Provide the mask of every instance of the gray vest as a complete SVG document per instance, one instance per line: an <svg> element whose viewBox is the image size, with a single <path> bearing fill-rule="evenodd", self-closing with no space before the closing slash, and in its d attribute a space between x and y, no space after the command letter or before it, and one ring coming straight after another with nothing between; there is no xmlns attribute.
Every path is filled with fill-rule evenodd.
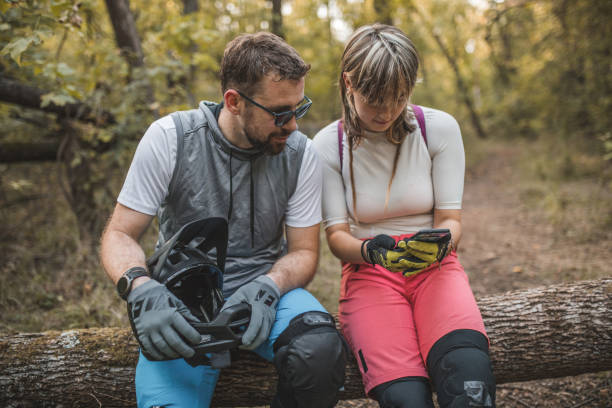
<svg viewBox="0 0 612 408"><path fill-rule="evenodd" d="M158 212L159 224L158 248L186 223L200 218L221 217L228 220L229 238L224 280L224 296L228 296L239 287L261 275L267 273L284 250L284 220L288 202L296 187L307 139L302 133L295 131L288 138L285 149L279 155L267 155L256 149L241 149L231 144L223 135L211 109L215 104L211 102L200 102L199 109L177 112L172 115L177 129L177 158L168 193Z"/></svg>

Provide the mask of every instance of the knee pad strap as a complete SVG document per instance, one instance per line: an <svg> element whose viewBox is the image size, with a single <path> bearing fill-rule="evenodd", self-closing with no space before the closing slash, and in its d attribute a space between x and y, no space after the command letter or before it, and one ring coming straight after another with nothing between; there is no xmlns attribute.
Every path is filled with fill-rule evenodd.
<svg viewBox="0 0 612 408"><path fill-rule="evenodd" d="M335 325L334 318L328 313L317 311L310 311L298 315L291 320L288 326L279 336L273 345L274 352L276 353L279 348L288 344L294 337L319 327L330 327L335 329Z"/></svg>
<svg viewBox="0 0 612 408"><path fill-rule="evenodd" d="M347 354L347 348L341 334L336 330L333 317L327 313L317 312L306 312L293 319L287 328L279 337L274 345L275 354L274 361L279 377L277 393L272 408L333 407L338 399L338 392L344 383Z"/></svg>
<svg viewBox="0 0 612 408"><path fill-rule="evenodd" d="M488 343L486 338L483 334L473 330L456 330L442 337L432 348L427 358L428 370L437 394L439 403L442 408L485 407L495 407L495 382L488 353Z"/></svg>
<svg viewBox="0 0 612 408"><path fill-rule="evenodd" d="M434 408L429 381L424 377L403 377L376 386L370 393L373 398L377 400L381 408Z"/></svg>

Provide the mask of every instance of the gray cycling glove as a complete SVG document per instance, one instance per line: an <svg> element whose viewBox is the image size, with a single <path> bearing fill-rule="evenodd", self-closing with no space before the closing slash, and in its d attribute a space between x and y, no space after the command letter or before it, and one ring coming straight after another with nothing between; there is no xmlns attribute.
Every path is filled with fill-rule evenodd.
<svg viewBox="0 0 612 408"><path fill-rule="evenodd" d="M250 322L247 329L242 338L243 345L239 347L249 350L253 350L265 341L269 336L270 331L275 320L277 303L280 297L280 291L276 284L267 275L262 275L251 282L239 288L226 302L221 310L223 310L233 305L241 303L247 303L251 309L251 315Z"/></svg>
<svg viewBox="0 0 612 408"><path fill-rule="evenodd" d="M181 357L186 358L192 357L195 352L191 346L200 342L201 336L196 329L189 324L188 320L195 322L199 321L191 313L185 305L163 285L154 280L150 280L130 291L127 300L128 314L133 331L141 347L143 354L150 360L167 360Z"/></svg>

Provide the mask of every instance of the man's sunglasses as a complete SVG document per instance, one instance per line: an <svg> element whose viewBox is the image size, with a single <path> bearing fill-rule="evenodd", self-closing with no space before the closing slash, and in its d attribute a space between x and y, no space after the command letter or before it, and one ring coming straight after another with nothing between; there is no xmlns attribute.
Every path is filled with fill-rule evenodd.
<svg viewBox="0 0 612 408"><path fill-rule="evenodd" d="M300 103L302 104L292 111L288 111L277 113L256 102L244 94L240 91L236 89L239 95L254 105L260 108L273 115L274 119L274 123L276 127L281 127L288 123L292 118L295 114L296 120L302 118L307 112L312 105L312 101L305 95L304 98Z"/></svg>

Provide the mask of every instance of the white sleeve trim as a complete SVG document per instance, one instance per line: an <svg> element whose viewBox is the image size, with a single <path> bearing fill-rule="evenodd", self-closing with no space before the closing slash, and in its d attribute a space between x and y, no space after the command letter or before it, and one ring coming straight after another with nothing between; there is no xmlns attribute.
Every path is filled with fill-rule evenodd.
<svg viewBox="0 0 612 408"><path fill-rule="evenodd" d="M460 128L454 117L445 112L428 108L428 115L426 122L428 133L429 150L432 157L432 175L434 190L434 209L461 209L464 184L465 162L465 153Z"/></svg>
<svg viewBox="0 0 612 408"><path fill-rule="evenodd" d="M176 162L176 152L177 146L174 122L169 115L153 123L145 133L136 150L121 191L117 200L120 204L137 211L150 215L156 215L157 211L166 197Z"/></svg>
<svg viewBox="0 0 612 408"><path fill-rule="evenodd" d="M312 141L308 138L306 145L298 177L296 188L289 200L285 221L286 225L293 227L308 227L321 223L321 201L322 179L321 171L318 158L312 146Z"/></svg>

